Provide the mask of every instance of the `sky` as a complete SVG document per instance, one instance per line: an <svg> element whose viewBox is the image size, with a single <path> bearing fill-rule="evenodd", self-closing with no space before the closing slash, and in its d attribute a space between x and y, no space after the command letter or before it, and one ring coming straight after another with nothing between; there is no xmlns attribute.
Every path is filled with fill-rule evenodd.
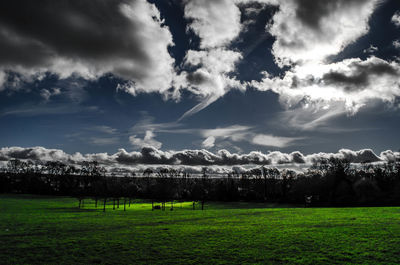
<svg viewBox="0 0 400 265"><path fill-rule="evenodd" d="M106 163L137 165L146 164L224 165L301 163L312 162L315 157L333 156L350 157L357 162L359 157L370 160L400 159L400 2L396 0L331 0L323 1L301 0L165 0L161 1L131 0L73 0L51 1L5 0L0 3L0 160L5 161L11 158L77 161L85 159L97 159Z"/></svg>

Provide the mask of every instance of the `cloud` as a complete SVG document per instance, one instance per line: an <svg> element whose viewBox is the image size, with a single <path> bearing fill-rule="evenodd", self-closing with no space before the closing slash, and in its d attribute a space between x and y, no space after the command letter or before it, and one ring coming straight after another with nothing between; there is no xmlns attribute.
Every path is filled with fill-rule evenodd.
<svg viewBox="0 0 400 265"><path fill-rule="evenodd" d="M208 129L200 129L199 132L201 136L207 138L202 142L202 146L205 148L211 148L215 146L215 143L217 139L229 139L235 142L240 141L246 140L245 138L250 132L251 127L246 126L234 125L233 126L223 127L224 128Z"/></svg>
<svg viewBox="0 0 400 265"><path fill-rule="evenodd" d="M350 114L354 114L362 107L375 100L392 103L399 95L400 80L398 76L400 67L397 61L385 60L372 56L364 60L357 58L351 58L336 62L331 62L333 57L342 51L345 47L354 42L369 31L368 21L375 8L381 2L374 0L353 0L349 1L341 0L334 0L322 3L308 0L292 0L279 3L279 11L274 15L272 25L266 29L276 38L272 50L276 63L281 67L288 66L287 70L279 76L273 76L265 72L262 82L252 81L251 85L260 90L271 90L280 95L280 101L285 107L296 109L299 104L307 104L320 105L315 109L324 110L344 101L346 111ZM372 45L363 53L371 53L377 51L377 47Z"/></svg>
<svg viewBox="0 0 400 265"><path fill-rule="evenodd" d="M113 145L118 143L119 142L119 138L117 137L91 137L90 140L91 143L95 145Z"/></svg>
<svg viewBox="0 0 400 265"><path fill-rule="evenodd" d="M70 156L63 151L58 149L47 149L43 147L33 147L29 148L17 147L5 147L0 149L0 156L3 161L11 159L25 159L36 160L49 161L56 160L67 162Z"/></svg>
<svg viewBox="0 0 400 265"><path fill-rule="evenodd" d="M94 126L87 129L95 131L102 133L109 134L115 134L119 131L118 130L109 126L104 125L100 125L98 126Z"/></svg>
<svg viewBox="0 0 400 265"><path fill-rule="evenodd" d="M5 73L1 71L0 72L0 93L4 88L4 84L6 83L6 79L7 77Z"/></svg>
<svg viewBox="0 0 400 265"><path fill-rule="evenodd" d="M185 17L191 21L189 28L200 37L200 48L212 48L224 46L230 43L235 38L238 36L241 29L240 18L240 11L239 9L232 0L216 0L212 1L206 0L187 0L185 6L184 11Z"/></svg>
<svg viewBox="0 0 400 265"><path fill-rule="evenodd" d="M41 89L40 92L41 97L46 101L47 101L53 96L61 94L61 90L58 88L52 88L51 90L47 89Z"/></svg>
<svg viewBox="0 0 400 265"><path fill-rule="evenodd" d="M234 125L209 129L199 128L181 129L182 124L177 123L152 124L153 119L151 117L147 117L136 124L131 130L142 133L154 132L178 134L185 134L196 135L203 138L201 145L204 148L208 149L216 147L220 148L230 144L230 142L247 142L254 145L277 147L281 148L289 146L295 141L302 139L303 138L275 136L257 133L256 128L250 126L238 125ZM134 139L137 147L143 147L143 140L139 139L135 136L129 139ZM237 149L237 147L230 145L231 148ZM229 142L220 142L224 140L229 140Z"/></svg>
<svg viewBox="0 0 400 265"><path fill-rule="evenodd" d="M374 46L371 44L369 48L363 50L363 53L373 53L378 51L379 50L378 47Z"/></svg>
<svg viewBox="0 0 400 265"><path fill-rule="evenodd" d="M396 49L400 49L400 40L394 40L392 43L392 44Z"/></svg>
<svg viewBox="0 0 400 265"><path fill-rule="evenodd" d="M216 129L204 129L199 133L205 137L210 137L210 136L222 138L230 138L235 141L241 140L245 138L246 135L251 128L251 127L247 126L237 125L231 125L233 126L214 128Z"/></svg>
<svg viewBox="0 0 400 265"><path fill-rule="evenodd" d="M262 3L280 6L266 30L276 38L272 50L276 62L280 67L289 66L280 76L272 76L265 71L263 82L251 81L250 85L262 91L271 90L279 94L281 103L290 108L305 100L325 106L334 105L338 102L345 102L347 112L353 114L372 100L378 99L387 102L392 102L398 95L399 80L396 76L399 68L398 63L388 61L372 56L365 60L353 58L333 63L328 63L331 57L341 52L345 47L354 42L369 31L368 20L380 2L376 0L334 0L322 3L309 0L291 0L287 1L256 1ZM200 38L200 51L188 51L184 61L189 67L198 66L196 70L186 74L186 84L194 94L202 96L203 100L183 115L182 119L203 109L223 95L232 88L246 89L247 84L234 79L229 73L234 73L236 63L242 59L242 55L236 51L229 50L229 43L236 39L243 27L235 16L239 10L238 5L248 3L249 1L187 1L185 7L186 17L193 19L189 25ZM213 12L222 8L232 20L230 24L226 22L224 17L213 16ZM377 51L377 47L371 45L364 53L371 53ZM221 31L222 25L227 31ZM207 146L211 146L211 137Z"/></svg>
<svg viewBox="0 0 400 265"><path fill-rule="evenodd" d="M245 154L241 154L231 153L226 150L220 150L215 153L203 150L163 151L153 147L143 147L140 152L135 151L129 152L123 149L119 149L117 153L112 154L102 153L84 155L77 153L70 155L59 149L49 149L42 147L31 147L27 148L19 147L4 147L0 149L0 161L6 161L10 159L28 159L38 161L59 161L72 164L80 164L86 160L96 160L101 164L115 167L124 166L157 165L164 165L179 166L183 165L190 166L256 165L281 165L300 164L308 166L315 162L331 158L347 159L350 162L355 163L389 161L400 161L400 152L396 152L389 150L383 152L378 156L370 149L364 149L357 151L346 149L342 149L335 153L317 153L305 155L297 151L290 153L284 153L277 151L266 153L255 151Z"/></svg>
<svg viewBox="0 0 400 265"><path fill-rule="evenodd" d="M400 11L396 11L392 17L391 20L394 25L398 27L400 27Z"/></svg>
<svg viewBox="0 0 400 265"><path fill-rule="evenodd" d="M336 158L341 159L345 159L350 162L352 163L373 162L384 161L388 161L385 156L381 153L381 156L377 156L371 149L363 149L358 151L354 151L347 149L340 149L338 153L319 153L307 155L305 159L309 161L309 163L312 163L320 161L324 159Z"/></svg>
<svg viewBox="0 0 400 265"><path fill-rule="evenodd" d="M271 135L261 134L256 134L252 140L252 143L255 144L264 146L279 147L279 148L286 147L290 145L295 141L300 139L301 138L281 137Z"/></svg>
<svg viewBox="0 0 400 265"><path fill-rule="evenodd" d="M235 2L230 0L218 0L214 1L202 0L185 0L184 15L188 22L188 28L194 32L200 39L200 50L191 50L187 51L184 61L184 67L194 69L193 71L183 71L176 82L176 86L186 88L194 94L198 96L201 102L184 113L180 119L181 120L194 114L210 105L232 88L245 90L245 85L230 74L235 71L235 64L243 57L239 52L229 49L229 45L237 38L242 28L240 18L241 14L239 9Z"/></svg>
<svg viewBox="0 0 400 265"><path fill-rule="evenodd" d="M272 35L276 37L272 51L277 64L281 66L290 65L294 63L317 62L323 62L328 56L337 54L347 46L369 31L368 21L378 1L374 0L333 0L328 2L324 1L300 0L289 0L280 2L279 11L273 16L273 23L269 30Z"/></svg>
<svg viewBox="0 0 400 265"><path fill-rule="evenodd" d="M279 94L281 102L286 106L291 107L296 105L303 101L318 103L324 106L328 106L333 102L344 102L348 113L355 113L363 106L372 100L380 100L386 102L393 102L400 94L400 78L399 80L400 67L399 63L395 61L387 61L373 56L372 56L365 60L358 58L347 59L340 62L328 64L314 64L295 67L291 70L286 72L282 78L276 77L272 77L266 73L264 79L260 82L253 81L251 84L260 90L271 90Z"/></svg>
<svg viewBox="0 0 400 265"><path fill-rule="evenodd" d="M187 111L181 116L180 120L190 116L200 111L208 106L224 95L228 91L233 88L244 90L246 89L245 84L239 81L234 77L230 76L229 74L234 72L236 63L242 58L241 53L221 48L210 49L212 50L199 51L189 50L184 59L184 66L190 68L196 67L197 69L191 72L182 72L180 78L179 87L187 89L195 95L197 95L201 101L195 106Z"/></svg>
<svg viewBox="0 0 400 265"><path fill-rule="evenodd" d="M271 90L280 95L281 103L290 108L305 99L313 102L328 101L344 101L349 111L353 113L373 98L391 102L397 96L398 80L388 71L379 72L379 67L390 67L397 71L398 63L383 60L373 56L364 61L354 58L332 63L332 58L369 31L369 20L380 0L333 0L326 2L307 0L289 0L285 1L267 0L183 0L184 17L187 21L187 28L199 37L199 46L189 49L180 65L175 66L175 61L167 49L174 45L172 35L155 5L143 0L119 0L108 2L97 0L80 3L70 0L60 2L42 1L35 3L26 0L4 1L0 4L0 51L0 90L12 86L6 73L10 71L19 73L15 83L31 82L44 76L48 72L57 74L61 79L80 77L84 79L95 79L109 72L123 80L117 88L132 94L158 92L166 98L180 99L183 89L197 96L198 103L183 114L179 120L183 120L207 107L232 89L246 90L249 85L263 91ZM239 6L255 2L278 7L265 29L275 38L271 52L277 65L283 68L278 77L264 71L264 81L247 83L239 79L236 66L243 58L243 54L233 46L241 32L246 29ZM45 101L51 98L52 92L46 89L40 92ZM242 10L246 14L259 12L250 5ZM374 68L363 67L369 64L382 64ZM364 51L370 53L377 50L372 46ZM392 18L394 24L399 16L397 11ZM29 14L29 23L25 23L24 18Z"/></svg>
<svg viewBox="0 0 400 265"><path fill-rule="evenodd" d="M131 80L133 85L128 91L132 93L142 92L164 92L170 88L174 77L174 60L168 52L168 47L173 45L172 36L168 29L164 24L156 7L144 0L128 0L106 1L98 0L79 2L68 0L59 2L47 1L32 2L24 0L2 1L0 5L0 36L2 40L0 44L0 70L17 72L27 79L34 79L48 71L56 74L62 79L75 75L88 79L94 79L106 73L111 73L124 79Z"/></svg>
<svg viewBox="0 0 400 265"><path fill-rule="evenodd" d="M395 162L400 160L400 152L395 152L391 150L388 150L381 152L380 156L382 160L390 162Z"/></svg>
<svg viewBox="0 0 400 265"><path fill-rule="evenodd" d="M69 105L60 104L62 105L48 106L24 106L5 110L0 113L0 116L20 116L31 117L39 115L54 115L70 113L75 113L94 112L98 112L99 110L97 106L86 106L88 107L77 106L73 108Z"/></svg>
<svg viewBox="0 0 400 265"><path fill-rule="evenodd" d="M289 109L279 113L274 120L271 125L280 128L288 128L305 131L324 131L329 132L346 131L350 129L343 128L339 128L335 126L331 126L332 120L340 116L345 116L347 112L344 105L333 102L321 107L320 104L314 104L306 101L300 103L299 106L293 109ZM350 130L355 130L353 128Z"/></svg>
<svg viewBox="0 0 400 265"><path fill-rule="evenodd" d="M202 146L205 148L210 148L214 147L215 143L215 139L216 140L214 136L210 136L208 137L202 142Z"/></svg>
<svg viewBox="0 0 400 265"><path fill-rule="evenodd" d="M147 130L145 133L143 140L135 135L130 136L129 139L130 143L136 148L151 147L157 148L157 149L161 148L162 144L162 143L154 139L154 138L156 135L151 130Z"/></svg>

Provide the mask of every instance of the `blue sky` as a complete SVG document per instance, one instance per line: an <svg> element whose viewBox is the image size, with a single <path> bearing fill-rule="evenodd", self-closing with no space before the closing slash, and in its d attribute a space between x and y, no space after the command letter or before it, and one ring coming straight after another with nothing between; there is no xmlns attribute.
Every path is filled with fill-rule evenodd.
<svg viewBox="0 0 400 265"><path fill-rule="evenodd" d="M162 150L204 149L214 153L223 148L232 153L243 154L253 151L290 153L296 151L306 154L322 152L335 152L343 148L354 150L371 149L377 153L387 150L399 151L400 109L400 2L395 0L380 1L366 0L334 0L326 1L293 0L282 2L270 0L250 1L242 0L136 1L120 0L105 4L101 1L51 3L47 1L14 1L2 1L0 8L0 77L0 147L39 147L62 150L67 153L116 153L121 147L130 153L148 147Z"/></svg>

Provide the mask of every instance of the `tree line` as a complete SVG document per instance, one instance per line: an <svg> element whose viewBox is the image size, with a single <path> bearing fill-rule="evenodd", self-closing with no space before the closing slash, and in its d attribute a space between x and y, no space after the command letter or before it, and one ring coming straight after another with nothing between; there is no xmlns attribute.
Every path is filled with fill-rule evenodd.
<svg viewBox="0 0 400 265"><path fill-rule="evenodd" d="M1 169L0 176L0 192L7 193L24 193L50 195L64 195L77 197L80 205L83 198L95 198L97 208L98 199L103 201L105 207L106 201L111 199L119 208L120 198L125 204L133 199L148 199L154 202L161 202L164 209L166 202L183 201L199 201L203 207L205 201L252 201L299 204L310 206L400 205L400 162L392 162L377 164L365 163L354 166L345 160L334 158L319 161L303 172L299 173L289 169L280 170L276 168L263 166L240 173L233 172L217 177L212 177L205 166L200 176L193 176L183 171L165 168L155 170L148 168L140 175L132 174L121 176L107 176L107 170L95 161L85 161L78 167L56 161L44 163L14 159L7 162L7 166Z"/></svg>

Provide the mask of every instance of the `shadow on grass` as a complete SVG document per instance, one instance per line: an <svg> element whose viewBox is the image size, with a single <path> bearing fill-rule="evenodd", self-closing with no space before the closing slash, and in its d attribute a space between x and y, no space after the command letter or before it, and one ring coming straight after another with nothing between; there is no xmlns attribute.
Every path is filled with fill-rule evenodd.
<svg viewBox="0 0 400 265"><path fill-rule="evenodd" d="M89 209L73 207L50 207L45 209L57 212L91 212L102 211L102 209Z"/></svg>

